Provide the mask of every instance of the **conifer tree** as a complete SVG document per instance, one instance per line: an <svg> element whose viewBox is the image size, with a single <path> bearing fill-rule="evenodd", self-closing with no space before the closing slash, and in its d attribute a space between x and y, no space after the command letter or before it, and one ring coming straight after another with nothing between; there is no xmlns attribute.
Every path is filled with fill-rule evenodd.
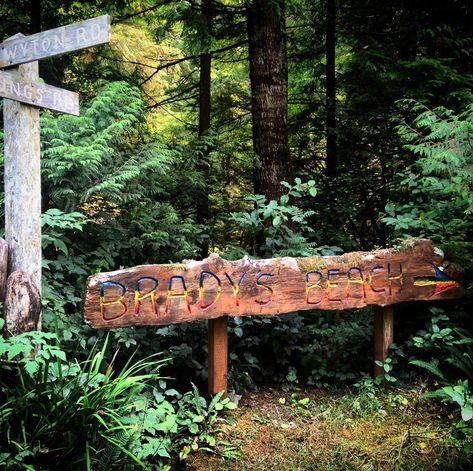
<svg viewBox="0 0 473 471"><path fill-rule="evenodd" d="M254 193L265 195L268 200L280 198L282 192L281 181L291 179L291 165L287 126L288 80L288 72L284 1L254 0L247 6L247 25L249 45L249 59L252 105L253 147L260 160L256 166L254 173Z"/></svg>

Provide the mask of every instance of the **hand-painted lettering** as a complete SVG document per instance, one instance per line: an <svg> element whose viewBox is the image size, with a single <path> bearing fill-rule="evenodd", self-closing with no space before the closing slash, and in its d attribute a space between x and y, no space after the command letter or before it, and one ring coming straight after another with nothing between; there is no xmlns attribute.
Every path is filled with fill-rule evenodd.
<svg viewBox="0 0 473 471"><path fill-rule="evenodd" d="M25 42L25 43L20 44L21 53L25 56L27 56L28 48L28 43Z"/></svg>
<svg viewBox="0 0 473 471"><path fill-rule="evenodd" d="M232 288L235 299L236 306L239 306L240 296L239 297L240 291L240 287L247 274L246 270L241 276L236 287L232 279L228 273L224 271L224 274L228 280Z"/></svg>
<svg viewBox="0 0 473 471"><path fill-rule="evenodd" d="M203 271L200 273L199 284L199 290L198 305L201 310L206 310L210 308L217 301L221 294L221 283L219 277L213 273L208 271ZM204 305L204 287L205 277L212 277L216 280L217 284L217 288L215 298L208 304Z"/></svg>
<svg viewBox="0 0 473 471"><path fill-rule="evenodd" d="M156 301L156 294L158 286L158 280L152 277L142 277L137 280L135 285L134 306L134 315L137 316L140 314L141 301L145 299L150 298L151 305L152 307L152 311L157 318L158 314L158 307ZM150 282L154 284L150 290L144 294L141 293L141 285L146 282Z"/></svg>
<svg viewBox="0 0 473 471"><path fill-rule="evenodd" d="M331 289L339 286L339 284L337 283L332 282L331 280L334 276L339 277L340 275L340 270L338 269L329 269L327 272L327 300L333 302L342 302L342 298L331 298Z"/></svg>
<svg viewBox="0 0 473 471"><path fill-rule="evenodd" d="M403 278L402 265L403 264L399 263L399 274L397 275L391 275L391 265L392 264L388 263L388 281L389 295L393 294L392 293L392 280L399 280L399 289L402 289L403 283Z"/></svg>
<svg viewBox="0 0 473 471"><path fill-rule="evenodd" d="M47 36L43 38L41 42L41 48L42 48L44 52L47 52L49 50L51 43L51 41L49 37Z"/></svg>
<svg viewBox="0 0 473 471"><path fill-rule="evenodd" d="M93 40L99 40L100 37L102 32L101 27L99 24L94 24L90 30L90 34Z"/></svg>
<svg viewBox="0 0 473 471"><path fill-rule="evenodd" d="M20 89L21 85L20 83L16 83L10 82L10 89L12 94L17 94L15 95L21 96Z"/></svg>
<svg viewBox="0 0 473 471"><path fill-rule="evenodd" d="M34 53L35 55L38 54L38 39L32 39L30 42L31 45L32 43Z"/></svg>
<svg viewBox="0 0 473 471"><path fill-rule="evenodd" d="M127 310L127 306L124 301L124 297L126 292L126 288L120 283L111 281L106 281L101 283L99 288L100 306L102 318L105 321L112 321L120 318L126 314ZM106 317L106 307L114 305L119 303L123 308L121 312L112 317ZM106 287L115 288L119 288L120 292L117 298L111 301L106 299Z"/></svg>
<svg viewBox="0 0 473 471"><path fill-rule="evenodd" d="M368 283L372 291L378 293L385 293L386 289L385 288L377 289L374 285L373 281L374 281L373 277L376 272L384 271L384 267L379 265L374 267L370 270L368 277Z"/></svg>
<svg viewBox="0 0 473 471"><path fill-rule="evenodd" d="M191 307L188 298L188 293L185 281L183 276L175 275L170 277L167 297L165 310L165 314L168 314L170 308L171 300L175 298L185 298L186 303L187 307L189 313L191 313ZM174 279L180 281L182 285L182 293L173 293L173 283Z"/></svg>
<svg viewBox="0 0 473 471"><path fill-rule="evenodd" d="M365 283L361 269L357 267L351 267L347 272L347 280L348 282L346 292L347 299L350 295L350 285L355 284L361 285L363 296L363 298L366 298L366 292Z"/></svg>
<svg viewBox="0 0 473 471"><path fill-rule="evenodd" d="M99 329L132 325L164 325L202 319L212 319L221 316L273 315L306 310L328 310L359 309L372 305L386 306L409 300L450 299L461 297L464 291L460 284L458 267L442 267L430 241L411 241L404 251L385 249L368 254L364 252L336 256L255 260L228 261L214 255L203 261L191 261L175 264L141 266L89 277L85 309L87 321ZM102 284L109 279L119 283ZM101 293L100 305L97 292L100 286ZM130 312L125 316L125 302ZM135 298L133 316L133 293Z"/></svg>
<svg viewBox="0 0 473 471"><path fill-rule="evenodd" d="M6 57L7 55L7 61L13 61L16 56L17 50L17 45L13 46L15 47L5 47Z"/></svg>
<svg viewBox="0 0 473 471"><path fill-rule="evenodd" d="M54 42L54 48L57 49L61 49L65 47L65 39L64 34L60 35L61 34L56 34L53 36Z"/></svg>
<svg viewBox="0 0 473 471"><path fill-rule="evenodd" d="M76 39L77 43L85 42L85 28L82 27L78 27L76 31Z"/></svg>
<svg viewBox="0 0 473 471"><path fill-rule="evenodd" d="M273 290L272 288L261 281L260 280L264 277L272 277L275 275L264 273L257 276L256 282L257 286L260 286L270 292L268 299L264 300L255 300L255 302L261 306L266 306L271 303L271 302L273 298Z"/></svg>
<svg viewBox="0 0 473 471"><path fill-rule="evenodd" d="M306 273L306 278L305 299L307 304L311 304L316 305L321 303L323 299L323 289L320 283L322 280L322 273L318 271L311 271ZM310 291L314 289L318 289L320 296L319 300L315 301L309 299L310 297ZM318 277L316 281L311 284L310 279L311 275L317 275Z"/></svg>

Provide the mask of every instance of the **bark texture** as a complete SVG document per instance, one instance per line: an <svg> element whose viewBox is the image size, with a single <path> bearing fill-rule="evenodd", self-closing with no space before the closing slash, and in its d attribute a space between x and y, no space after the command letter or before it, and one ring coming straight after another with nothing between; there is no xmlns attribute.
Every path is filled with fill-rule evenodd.
<svg viewBox="0 0 473 471"><path fill-rule="evenodd" d="M393 342L394 338L393 335L394 331L393 327L394 321L394 317L393 306L385 306L383 307L375 306L374 313L374 360L377 361L383 362L389 357L389 347ZM384 373L383 367L378 365L375 362L374 367L374 376L376 376Z"/></svg>
<svg viewBox="0 0 473 471"><path fill-rule="evenodd" d="M268 200L280 198L282 192L281 181L291 180L291 167L287 128L288 72L286 37L284 11L284 1L254 0L247 6L247 25L249 44L249 58L252 104L253 139L254 152L259 156L259 163L254 170L254 190L256 194L264 194Z"/></svg>
<svg viewBox="0 0 473 471"><path fill-rule="evenodd" d="M201 47L204 52L200 58L199 99L199 137L205 137L210 129L211 117L211 54L209 53L211 44L210 40L212 32L212 0L203 0L201 5L202 15L206 29L202 35ZM211 148L208 144L202 151L198 163L198 167L203 177L202 188L197 199L197 223L204 225L208 223L209 215L209 187L210 167L209 156ZM208 238L199 243L199 254L201 258L205 258L208 254L209 244Z"/></svg>
<svg viewBox="0 0 473 471"><path fill-rule="evenodd" d="M325 0L326 24L326 175L329 177L335 177L337 174L337 145L336 110L336 77L335 73L336 19L336 0Z"/></svg>
<svg viewBox="0 0 473 471"><path fill-rule="evenodd" d="M40 321L41 300L39 291L31 277L27 272L12 272L8 279L5 306L6 333L11 336L18 335L24 332L38 330Z"/></svg>
<svg viewBox="0 0 473 471"><path fill-rule="evenodd" d="M15 101L5 99L3 108L4 118L4 145L5 161L4 165L5 205L5 237L9 250L9 272L20 271L28 273L37 287L41 287L41 177L40 154L39 113L38 108ZM26 81L38 82L38 61L18 66L17 73L18 77Z"/></svg>
<svg viewBox="0 0 473 471"><path fill-rule="evenodd" d="M228 364L228 317L225 316L217 319L210 319L208 326L208 391L209 395L213 395L221 391L227 392Z"/></svg>
<svg viewBox="0 0 473 471"><path fill-rule="evenodd" d="M6 287L8 272L8 248L7 244L4 239L0 239L0 303L4 303L6 292Z"/></svg>

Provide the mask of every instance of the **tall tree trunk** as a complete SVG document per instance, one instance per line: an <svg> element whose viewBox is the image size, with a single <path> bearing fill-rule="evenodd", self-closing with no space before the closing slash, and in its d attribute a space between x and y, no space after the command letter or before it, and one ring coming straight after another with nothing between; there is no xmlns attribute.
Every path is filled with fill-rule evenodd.
<svg viewBox="0 0 473 471"><path fill-rule="evenodd" d="M202 33L201 49L204 53L200 57L199 99L199 138L205 137L210 129L211 113L211 54L209 53L211 44L212 24L212 0L202 0L201 10L205 25L205 29ZM210 165L209 160L210 146L206 145L202 152L197 166L203 177L202 188L197 199L197 223L204 225L208 223L209 217L209 187ZM209 239L204 239L199 245L199 254L201 258L205 258L208 254L209 246Z"/></svg>
<svg viewBox="0 0 473 471"><path fill-rule="evenodd" d="M284 0L252 0L247 9L247 25L249 44L249 60L252 103L253 143L254 149L260 160L254 171L254 190L256 194L264 194L268 200L280 198L282 192L281 181L291 179L290 152L288 142L287 126L288 72L285 22L284 13Z"/></svg>
<svg viewBox="0 0 473 471"><path fill-rule="evenodd" d="M335 177L337 174L337 144L336 135L337 131L336 126L336 88L335 65L336 11L336 0L325 0L326 26L326 175L329 177Z"/></svg>

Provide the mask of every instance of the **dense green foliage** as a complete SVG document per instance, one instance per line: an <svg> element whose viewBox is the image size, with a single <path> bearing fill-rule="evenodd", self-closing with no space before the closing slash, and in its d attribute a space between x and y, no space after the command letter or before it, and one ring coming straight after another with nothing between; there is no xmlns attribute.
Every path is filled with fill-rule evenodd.
<svg viewBox="0 0 473 471"><path fill-rule="evenodd" d="M471 8L467 1L415 2L336 1L336 175L326 175L326 1L290 0L283 11L287 27L289 101L288 134L294 180L288 175L278 200L254 192L253 177L260 160L253 150L251 100L245 18L247 1L213 1L212 30L207 29L200 2L162 1L61 2L52 0L31 2L5 1L0 6L0 33L3 38L18 32L32 33L107 12L113 15L112 45L41 62L40 73L45 82L82 92L80 117L41 112L43 216L43 334L26 334L0 344L0 466L31 466L41 470L64 459L94 469L143 465L161 468L201 447L214 450L218 412L234 404L219 397L207 401L199 395L207 376L206 324L201 322L156 328L116 329L107 336L90 328L82 320L83 287L89 274L140 264L176 262L197 257L202 240L223 257L322 255L394 245L411 236L432 238L448 259L466 269L466 285L472 284L473 78ZM396 343L378 381L367 378L373 363L371 311L294 313L276 318L232 318L230 322L230 388L237 392L270 384L289 389L301 386L354 385L362 397L376 398L377 382L401 387L424 374L431 394L456 406L453 430L461 443L471 447L472 361L471 297L454 303L397 306L403 322L396 325ZM211 129L199 136L199 54L212 51ZM196 200L208 191L210 213L204 224L198 222ZM32 344L39 348L35 359L28 357ZM151 357L156 352L165 352L166 362ZM267 6L280 8L283 2L267 1ZM234 449L223 450L231 458Z"/></svg>
<svg viewBox="0 0 473 471"><path fill-rule="evenodd" d="M208 404L195 387L183 396L168 386L158 372L167 360L158 358L159 354L137 361L132 357L116 371L116 353L108 363L107 341L99 348L92 348L87 359L82 362L68 360L64 351L59 348L56 334L32 331L7 340L0 338L0 354L5 357L0 366L0 390L3 400L0 406L0 464L3 469L95 469L99 470L118 469L135 469L149 463L160 469L169 468L165 464L171 453L180 450L180 458L185 457L191 449L215 447L215 440L211 433L218 411L237 407L227 398L222 400L222 393L218 394Z"/></svg>
<svg viewBox="0 0 473 471"><path fill-rule="evenodd" d="M390 203L385 207L389 214L382 221L392 226L401 237L417 236L431 239L445 249L451 258L466 266L471 266L473 255L470 228L473 204L473 152L471 136L473 131L473 105L468 106L466 110L457 115L453 111L442 108L431 110L420 104L408 102L404 104L417 114L412 124L403 121L397 128L406 143L405 148L418 156L416 162L400 174L400 185L411 198L407 201L403 200Z"/></svg>

